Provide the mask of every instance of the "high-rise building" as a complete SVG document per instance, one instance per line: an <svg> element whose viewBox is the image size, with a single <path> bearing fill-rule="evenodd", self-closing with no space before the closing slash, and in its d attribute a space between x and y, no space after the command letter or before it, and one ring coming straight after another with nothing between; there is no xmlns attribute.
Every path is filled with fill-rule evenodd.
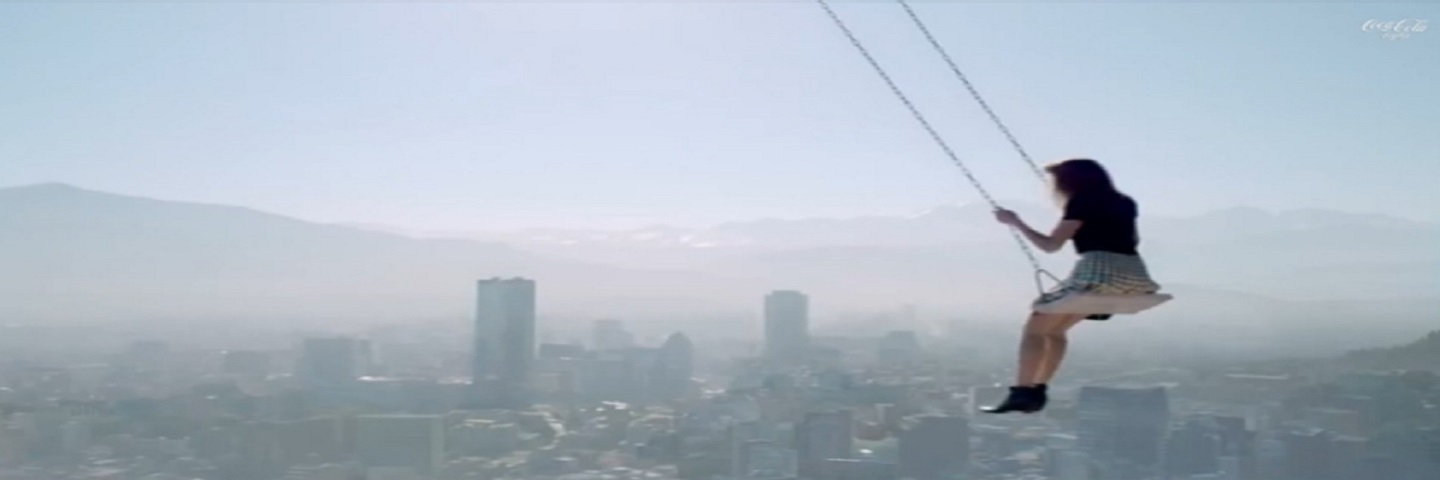
<svg viewBox="0 0 1440 480"><path fill-rule="evenodd" d="M649 379L655 393L659 398L668 399L675 399L682 398L689 394L692 386L694 352L692 343L684 333L676 332L669 336L665 342L658 350Z"/></svg>
<svg viewBox="0 0 1440 480"><path fill-rule="evenodd" d="M1429 479L1440 478L1440 428L1417 422L1413 425L1392 427L1382 430L1370 438L1369 448L1372 458L1368 460L1366 475L1355 475L1348 478L1376 478L1395 479L1402 478Z"/></svg>
<svg viewBox="0 0 1440 480"><path fill-rule="evenodd" d="M330 337L304 339L297 374L302 385L307 388L316 389L336 388L349 386L360 376L365 375L368 362L365 356L369 350L361 346L363 342L347 337Z"/></svg>
<svg viewBox="0 0 1440 480"><path fill-rule="evenodd" d="M788 362L804 359L809 347L809 298L799 291L773 291L764 298L764 356L772 361Z"/></svg>
<svg viewBox="0 0 1440 480"><path fill-rule="evenodd" d="M755 469L753 458L755 452L764 450L768 448L779 448L775 441L772 425L756 421L750 421L731 424L727 429L728 449L730 453L730 472L732 478L748 478Z"/></svg>
<svg viewBox="0 0 1440 480"><path fill-rule="evenodd" d="M783 479L794 478L796 474L795 462L796 458L795 451L773 440L759 439L747 441L735 447L732 459L732 478L743 479Z"/></svg>
<svg viewBox="0 0 1440 480"><path fill-rule="evenodd" d="M1285 474L1281 478L1288 480L1346 480L1360 478L1437 478L1429 475L1375 476L1376 472L1365 468L1365 456L1383 452L1384 439L1366 439L1341 435L1320 429L1305 429L1283 433L1280 438L1284 442ZM1412 457L1424 458L1423 454Z"/></svg>
<svg viewBox="0 0 1440 480"><path fill-rule="evenodd" d="M1102 468L1103 478L1117 480L1139 480L1153 478L1160 475L1162 454L1170 419L1168 396L1164 387L1137 388L1083 387L1079 393L1076 411L1077 438L1079 448Z"/></svg>
<svg viewBox="0 0 1440 480"><path fill-rule="evenodd" d="M1166 441L1164 462L1167 476L1173 478L1185 478L1196 475L1217 473L1221 471L1220 459L1223 454L1219 423L1211 416L1197 415L1186 419L1181 425L1171 431Z"/></svg>
<svg viewBox="0 0 1440 480"><path fill-rule="evenodd" d="M1255 446L1256 432L1249 429L1246 420L1242 417L1203 414L1190 416L1170 431L1166 446L1165 468L1168 475L1175 478L1186 478L1190 476L1215 473L1222 479L1252 477L1256 463Z"/></svg>
<svg viewBox="0 0 1440 480"><path fill-rule="evenodd" d="M477 294L472 374L474 386L478 388L484 402L488 406L519 407L529 403L528 386L529 374L534 361L536 337L536 293L534 281L520 278L480 280L477 284Z"/></svg>
<svg viewBox="0 0 1440 480"><path fill-rule="evenodd" d="M931 415L906 419L906 427L898 436L898 474L903 478L918 480L937 480L955 478L967 468L970 456L970 430L968 422L964 417Z"/></svg>
<svg viewBox="0 0 1440 480"><path fill-rule="evenodd" d="M799 475L803 478L819 479L824 476L826 459L848 459L852 457L854 446L854 426L853 411L844 409L830 411L807 413L795 429L795 448L797 452Z"/></svg>
<svg viewBox="0 0 1440 480"><path fill-rule="evenodd" d="M355 448L356 460L367 469L403 469L412 471L428 478L443 466L445 455L445 436L442 417L438 415L360 415L355 419Z"/></svg>

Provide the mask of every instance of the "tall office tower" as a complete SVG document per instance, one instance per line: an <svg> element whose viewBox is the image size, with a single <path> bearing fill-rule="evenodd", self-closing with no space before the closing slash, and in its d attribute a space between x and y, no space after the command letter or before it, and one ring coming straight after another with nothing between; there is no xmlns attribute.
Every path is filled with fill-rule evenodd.
<svg viewBox="0 0 1440 480"><path fill-rule="evenodd" d="M797 452L799 477L820 480L826 470L825 465L827 460L852 458L854 444L854 425L853 412L849 410L835 410L831 411L807 413L802 421L795 429L795 448Z"/></svg>
<svg viewBox="0 0 1440 480"><path fill-rule="evenodd" d="M406 470L425 478L430 478L443 466L445 457L445 435L442 417L438 415L360 415L355 418L355 459L366 468L385 471Z"/></svg>
<svg viewBox="0 0 1440 480"><path fill-rule="evenodd" d="M1167 434L1170 417L1168 395L1164 387L1138 388L1083 387L1080 392L1076 411L1078 447L1101 467L1103 478L1117 480L1146 480L1160 475L1163 446Z"/></svg>
<svg viewBox="0 0 1440 480"><path fill-rule="evenodd" d="M730 473L733 478L741 479L749 477L754 469L752 465L752 451L763 446L768 447L779 447L775 444L772 425L756 421L731 423L727 428L727 442L730 455Z"/></svg>
<svg viewBox="0 0 1440 480"><path fill-rule="evenodd" d="M918 480L938 480L956 478L967 468L970 457L970 427L965 417L929 415L905 420L906 427L898 436L898 473L900 477Z"/></svg>
<svg viewBox="0 0 1440 480"><path fill-rule="evenodd" d="M477 294L472 374L474 383L486 406L513 408L523 407L529 404L528 379L535 355L536 329L536 293L534 281L520 278L498 279L480 280L477 284Z"/></svg>
<svg viewBox="0 0 1440 480"><path fill-rule="evenodd" d="M1167 478L1187 478L1198 475L1217 474L1221 472L1221 458L1224 454L1220 425L1214 416L1206 415L1193 415L1183 421L1182 424L1171 430L1165 444L1164 465Z"/></svg>
<svg viewBox="0 0 1440 480"><path fill-rule="evenodd" d="M357 339L345 337L331 337L327 338L308 338L303 341L301 354L297 374L301 383L305 388L322 389L345 387L352 384L356 379L366 373L365 368L368 362L364 357L368 352Z"/></svg>
<svg viewBox="0 0 1440 480"><path fill-rule="evenodd" d="M809 298L797 291L776 291L767 295L764 300L764 356L769 360L780 362L791 362L803 360L808 350L809 342Z"/></svg>
<svg viewBox="0 0 1440 480"><path fill-rule="evenodd" d="M667 400L683 398L689 394L692 385L694 354L693 344L685 334L677 332L670 335L658 351L653 363L649 378L653 392L657 398Z"/></svg>

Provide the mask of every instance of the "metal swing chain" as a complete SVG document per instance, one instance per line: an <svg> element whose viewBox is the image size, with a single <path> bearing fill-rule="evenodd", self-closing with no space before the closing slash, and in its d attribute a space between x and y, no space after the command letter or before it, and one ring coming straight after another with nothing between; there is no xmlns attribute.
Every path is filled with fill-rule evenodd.
<svg viewBox="0 0 1440 480"><path fill-rule="evenodd" d="M990 106L942 45L938 41L927 26L906 0L896 0L928 42L989 118L1035 175L1043 184L1047 178L1043 171ZM1044 289L1041 283L1041 276L1047 276L1057 284L1061 281L1044 268L1036 266L1035 281L1039 290L1043 293Z"/></svg>
<svg viewBox="0 0 1440 480"><path fill-rule="evenodd" d="M906 0L896 0L905 11L919 30L957 78L992 121L1037 177L1044 181L1046 177L1043 171L1029 155L1017 139L1000 119L958 66Z"/></svg>
<svg viewBox="0 0 1440 480"><path fill-rule="evenodd" d="M916 121L922 126L950 160L959 168L969 182L992 208L1001 209L998 203L908 97L903 92L896 83L830 6L826 0L816 0L835 24L888 86L892 92L910 112ZM1044 292L1041 276L1047 276L1058 282L1054 275L1045 270L1027 242L1017 230L1012 228L1010 232L1017 245L1034 269L1037 290Z"/></svg>

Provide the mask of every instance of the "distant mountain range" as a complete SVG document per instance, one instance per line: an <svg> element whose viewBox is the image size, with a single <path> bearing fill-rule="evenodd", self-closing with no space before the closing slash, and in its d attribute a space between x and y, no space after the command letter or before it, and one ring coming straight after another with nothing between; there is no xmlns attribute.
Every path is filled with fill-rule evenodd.
<svg viewBox="0 0 1440 480"><path fill-rule="evenodd" d="M1000 277L1008 281L1029 275L1028 268L1010 236L994 222L987 205L941 207L913 216L753 221L731 223L705 229L661 227L615 232L552 229L465 235L471 238L502 242L540 253L616 265L740 272L780 270L799 276L794 282L814 281L809 277L838 278L873 277L948 286L971 280ZM1388 299L1440 296L1440 225L1378 215L1312 210L1271 213L1256 209L1236 208L1190 217L1147 216L1142 220L1143 250L1162 283L1186 283L1302 300L1349 299ZM1053 209L1021 204L1015 209L1035 225L1050 226L1057 216ZM1067 269L1073 255L1068 253L1045 258L1046 267L1058 274Z"/></svg>
<svg viewBox="0 0 1440 480"><path fill-rule="evenodd" d="M1343 359L1350 363L1377 369L1420 369L1440 373L1440 330L1435 330L1417 340L1401 345L1388 347L1365 349L1349 352Z"/></svg>
<svg viewBox="0 0 1440 480"><path fill-rule="evenodd" d="M447 317L462 318L471 311L471 293L475 279L496 276L524 276L546 279L540 290L548 298L565 298L578 307L654 296L671 301L702 301L684 295L705 292L708 280L696 274L627 270L575 261L556 260L498 243L459 239L416 239L346 227L307 222L238 207L172 202L101 193L58 184L49 184L0 190L0 317L56 319L164 317L368 318Z"/></svg>
<svg viewBox="0 0 1440 480"><path fill-rule="evenodd" d="M495 276L525 276L539 279L544 310L557 315L692 318L719 314L754 315L761 295L770 289L793 288L810 292L818 315L852 309L882 310L905 304L925 305L928 311L975 317L1018 315L1033 290L1030 271L1009 238L983 206L944 207L911 216L735 222L704 229L658 227L621 232L553 229L503 233L445 234L451 238L419 238L389 227L318 224L237 207L151 200L49 184L0 190L0 319L205 318L286 318L387 319L433 317L462 318L470 314L473 280ZM1252 209L1232 209L1189 218L1145 217L1143 247L1157 276L1179 298L1151 315L1156 319L1200 317L1252 327L1272 318L1336 325L1359 318L1398 325L1434 318L1440 289L1440 226L1389 217L1314 210L1274 214ZM1047 225L1055 218L1050 208L1019 206L1025 217ZM1062 275L1071 253L1046 259L1047 267Z"/></svg>

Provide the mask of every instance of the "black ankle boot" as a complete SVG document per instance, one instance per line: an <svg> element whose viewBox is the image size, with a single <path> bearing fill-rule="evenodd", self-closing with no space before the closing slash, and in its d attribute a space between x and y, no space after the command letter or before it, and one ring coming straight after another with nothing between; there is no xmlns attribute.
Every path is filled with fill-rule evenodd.
<svg viewBox="0 0 1440 480"><path fill-rule="evenodd" d="M990 407L982 407L983 412L995 414L1000 414L1012 412L1033 413L1043 408L1047 398L1046 392L1043 386L1013 386L1005 400L998 405Z"/></svg>
<svg viewBox="0 0 1440 480"><path fill-rule="evenodd" d="M1044 384L1038 384L1033 387L1035 391L1034 395L1036 398L1036 407L1034 411L1037 412L1043 410L1048 403L1048 385Z"/></svg>

